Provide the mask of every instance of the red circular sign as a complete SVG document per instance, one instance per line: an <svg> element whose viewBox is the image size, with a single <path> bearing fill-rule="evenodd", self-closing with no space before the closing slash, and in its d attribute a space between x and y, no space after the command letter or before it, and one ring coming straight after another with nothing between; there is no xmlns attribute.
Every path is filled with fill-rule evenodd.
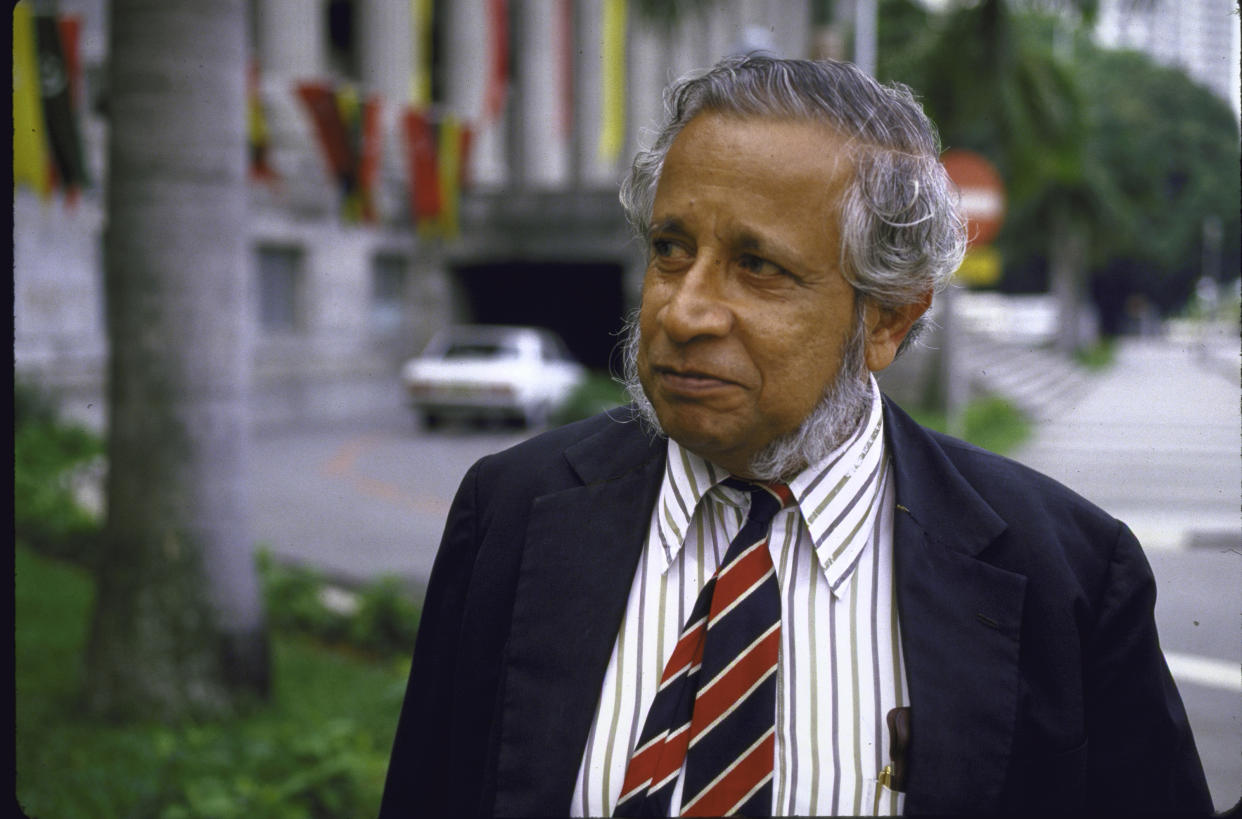
<svg viewBox="0 0 1242 819"><path fill-rule="evenodd" d="M1006 206L1005 189L1001 178L994 165L980 154L970 151L955 149L944 152L941 160L951 180L960 191L960 208L967 221L969 246L988 244L995 238L1003 222Z"/></svg>

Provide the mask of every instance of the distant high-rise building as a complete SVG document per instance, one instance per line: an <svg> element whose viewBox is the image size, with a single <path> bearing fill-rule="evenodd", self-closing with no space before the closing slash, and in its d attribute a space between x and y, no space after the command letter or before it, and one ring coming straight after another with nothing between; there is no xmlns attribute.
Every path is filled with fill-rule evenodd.
<svg viewBox="0 0 1242 819"><path fill-rule="evenodd" d="M1138 4L1131 0L1101 0L1095 36L1102 45L1115 48L1131 48L1148 54L1162 64L1183 68L1192 78L1213 90L1239 114L1242 89L1240 82L1240 26L1238 4L1235 0L1155 0Z"/></svg>

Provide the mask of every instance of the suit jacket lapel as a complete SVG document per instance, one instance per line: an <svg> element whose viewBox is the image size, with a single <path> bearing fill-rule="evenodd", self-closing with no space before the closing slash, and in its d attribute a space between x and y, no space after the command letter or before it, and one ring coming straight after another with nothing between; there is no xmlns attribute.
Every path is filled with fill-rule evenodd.
<svg viewBox="0 0 1242 819"><path fill-rule="evenodd" d="M894 525L895 571L911 717L906 810L911 813L985 812L994 807L1004 780L1012 745L1019 695L1019 637L1026 577L987 564L977 557L1007 526L965 480L933 439L891 403L886 402L886 424L896 476L896 509Z"/></svg>
<svg viewBox="0 0 1242 819"><path fill-rule="evenodd" d="M495 808L497 815L563 814L568 808L609 658L617 634L663 472L665 441L650 441L634 423L617 424L565 452L584 485L537 498L532 506L514 601L511 634L504 661L503 697Z"/></svg>

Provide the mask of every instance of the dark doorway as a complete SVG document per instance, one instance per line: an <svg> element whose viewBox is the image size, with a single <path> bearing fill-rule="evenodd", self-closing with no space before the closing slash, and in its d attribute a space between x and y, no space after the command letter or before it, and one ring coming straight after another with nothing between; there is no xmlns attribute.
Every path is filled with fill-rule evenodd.
<svg viewBox="0 0 1242 819"><path fill-rule="evenodd" d="M611 354L618 341L616 331L621 327L624 304L622 285L622 267L618 264L515 261L458 266L455 272L465 294L468 313L463 319L471 323L532 325L546 327L559 334L577 359L589 367L605 370L609 367Z"/></svg>

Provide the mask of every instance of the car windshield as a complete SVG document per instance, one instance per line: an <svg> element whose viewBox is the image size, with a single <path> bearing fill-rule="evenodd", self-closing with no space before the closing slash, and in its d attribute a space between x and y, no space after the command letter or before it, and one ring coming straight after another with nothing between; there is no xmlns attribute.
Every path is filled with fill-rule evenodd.
<svg viewBox="0 0 1242 819"><path fill-rule="evenodd" d="M514 347L497 343L469 341L467 342L452 342L444 352L442 357L447 360L514 358L518 357L518 350Z"/></svg>

